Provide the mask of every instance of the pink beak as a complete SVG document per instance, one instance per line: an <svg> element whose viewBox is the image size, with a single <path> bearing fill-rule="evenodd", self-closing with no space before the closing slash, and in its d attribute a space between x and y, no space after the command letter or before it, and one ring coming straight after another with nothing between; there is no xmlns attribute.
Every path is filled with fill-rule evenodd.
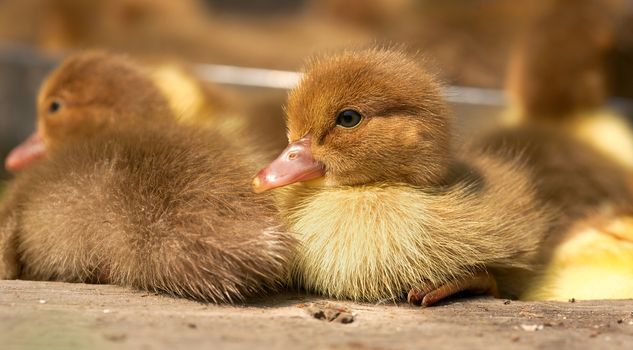
<svg viewBox="0 0 633 350"><path fill-rule="evenodd" d="M15 172L23 169L30 165L35 161L45 156L46 154L46 147L41 137L38 132L35 132L26 140L11 151L5 161L5 168L10 171Z"/></svg>
<svg viewBox="0 0 633 350"><path fill-rule="evenodd" d="M309 135L289 144L286 148L271 164L259 171L253 180L252 185L254 193L260 193L275 188L284 186L298 182L305 181L321 177L325 175L325 170L323 164L314 159L311 150L311 138Z"/></svg>

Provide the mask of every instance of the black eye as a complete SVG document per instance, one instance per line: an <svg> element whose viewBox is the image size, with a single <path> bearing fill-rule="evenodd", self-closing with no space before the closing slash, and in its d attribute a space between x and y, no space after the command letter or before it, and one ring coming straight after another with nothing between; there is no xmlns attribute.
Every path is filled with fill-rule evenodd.
<svg viewBox="0 0 633 350"><path fill-rule="evenodd" d="M362 120L362 116L357 111L353 110L345 110L340 112L335 123L339 126L346 128L352 128L358 125Z"/></svg>
<svg viewBox="0 0 633 350"><path fill-rule="evenodd" d="M51 102L48 109L49 111L49 113L53 113L57 112L61 108L61 104L59 101L55 100Z"/></svg>

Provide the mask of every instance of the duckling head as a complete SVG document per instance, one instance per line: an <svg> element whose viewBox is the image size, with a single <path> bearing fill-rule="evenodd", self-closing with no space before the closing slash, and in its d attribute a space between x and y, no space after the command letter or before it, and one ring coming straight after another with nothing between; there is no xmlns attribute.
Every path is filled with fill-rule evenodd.
<svg viewBox="0 0 633 350"><path fill-rule="evenodd" d="M311 62L297 87L290 93L286 109L289 145L269 166L261 170L253 180L253 191L260 192L294 183L321 178L325 181L312 181L329 186L350 186L384 182L407 183L422 186L439 181L447 167L450 144L450 121L441 98L440 86L431 75L423 70L410 58L398 51L372 49L363 51L347 52Z"/></svg>
<svg viewBox="0 0 633 350"><path fill-rule="evenodd" d="M614 31L616 5L598 1L580 1L573 11L568 11L567 4L563 1L554 1L536 21L529 26L511 54L507 75L507 89L511 102L517 107L520 118L545 121L557 121L565 119L575 113L598 108L604 104L607 90L606 69L606 62L615 42Z"/></svg>
<svg viewBox="0 0 633 350"><path fill-rule="evenodd" d="M137 121L141 119L159 118L171 114L167 101L160 92L141 70L124 57L100 52L86 52L69 57L54 71L49 76L42 85L37 100L37 131L10 153L5 162L7 170L18 171L28 166L68 140L79 137L89 137L109 125Z"/></svg>

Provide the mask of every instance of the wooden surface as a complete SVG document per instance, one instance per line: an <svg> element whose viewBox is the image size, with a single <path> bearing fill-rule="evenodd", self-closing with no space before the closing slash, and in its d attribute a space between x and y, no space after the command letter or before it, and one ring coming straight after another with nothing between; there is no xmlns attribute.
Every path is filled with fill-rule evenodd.
<svg viewBox="0 0 633 350"><path fill-rule="evenodd" d="M373 305L330 301L298 294L280 294L248 305L228 306L209 305L106 285L69 284L54 282L0 281L0 349L265 349L495 349L633 349L633 301L578 301L573 303L539 302L532 303L483 298L454 300L440 306L423 309L402 304ZM313 315L328 315L330 306L340 310L345 309L354 315L353 322L347 324L316 319ZM314 312L320 308L325 312Z"/></svg>

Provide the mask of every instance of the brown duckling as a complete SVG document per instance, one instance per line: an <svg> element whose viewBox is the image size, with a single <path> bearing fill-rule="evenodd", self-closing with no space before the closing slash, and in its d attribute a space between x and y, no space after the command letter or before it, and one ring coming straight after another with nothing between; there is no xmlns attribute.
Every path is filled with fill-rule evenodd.
<svg viewBox="0 0 633 350"><path fill-rule="evenodd" d="M277 159L258 173L252 183L256 193L288 185L277 192L281 211L290 230L297 233L301 242L298 252L291 264L290 283L327 296L367 301L394 299L408 292L409 301L427 306L461 291L498 295L496 281L501 295L515 292L509 271L521 272L533 268L532 261L548 226L546 210L536 202L527 176L518 162L505 161L471 152L458 152L451 147L451 119L441 98L440 88L434 78L402 52L377 49L344 53L312 62L298 86L290 94L286 109L289 145Z"/></svg>
<svg viewBox="0 0 633 350"><path fill-rule="evenodd" d="M629 184L633 168L633 135L623 118L605 110L606 85L604 67L606 56L611 40L614 3L590 0L575 2L574 11L569 11L567 1L555 1L526 34L511 62L507 88L512 98L511 114L517 117L512 124L488 135L481 140L484 147L497 153L501 150L510 158L522 155L531 171L539 198L558 210L559 216L552 234L544 244L541 259L546 268L543 276L532 284L522 299L593 299L633 297L633 289L629 282L633 276L633 272L630 268L633 255L633 223L632 219L633 193Z"/></svg>
<svg viewBox="0 0 633 350"><path fill-rule="evenodd" d="M293 249L294 238L282 229L270 196L255 195L249 189L249 177L255 166L222 135L212 130L176 123L164 98L155 87L136 75L133 64L122 58L95 53L70 57L43 83L38 100L38 118L39 134L47 147L47 156L18 175L10 185L0 208L0 277L58 281L110 283L211 302L234 302L278 286Z"/></svg>
<svg viewBox="0 0 633 350"><path fill-rule="evenodd" d="M481 139L484 146L497 151L502 148L510 158L522 153L537 180L540 197L561 207L572 222L604 204L613 203L625 206L631 198L627 183L628 174L633 167L633 136L623 120L601 110L605 104L606 88L604 65L612 33L613 6L604 6L610 2L583 0L577 2L574 11L569 11L566 1L554 1L532 26L518 46L509 67L507 89L511 97L511 114L517 117L508 127L497 130Z"/></svg>

